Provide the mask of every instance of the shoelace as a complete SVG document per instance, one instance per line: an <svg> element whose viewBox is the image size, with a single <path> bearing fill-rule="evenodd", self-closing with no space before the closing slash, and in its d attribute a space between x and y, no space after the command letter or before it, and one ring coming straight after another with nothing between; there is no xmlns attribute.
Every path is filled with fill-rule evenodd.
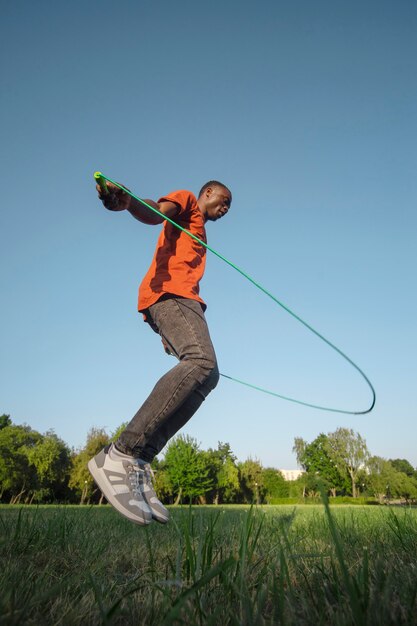
<svg viewBox="0 0 417 626"><path fill-rule="evenodd" d="M155 475L153 470L150 464L148 463L142 466L144 470L145 474L144 473L144 478L147 485L153 492L154 490L154 481Z"/></svg>
<svg viewBox="0 0 417 626"><path fill-rule="evenodd" d="M143 466L145 473L151 482L153 482L155 475L153 470L150 464L148 463Z"/></svg>
<svg viewBox="0 0 417 626"><path fill-rule="evenodd" d="M142 496L142 490L141 486L143 482L143 479L146 475L142 467L137 464L132 464L128 466L129 476L129 480L131 484L132 488L132 492L138 496Z"/></svg>

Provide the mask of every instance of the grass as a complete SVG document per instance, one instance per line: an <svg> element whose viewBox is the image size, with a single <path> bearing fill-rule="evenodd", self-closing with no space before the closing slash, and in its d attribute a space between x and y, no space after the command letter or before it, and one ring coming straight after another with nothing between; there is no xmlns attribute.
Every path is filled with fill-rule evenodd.
<svg viewBox="0 0 417 626"><path fill-rule="evenodd" d="M326 504L319 506L211 507L171 508L171 522L166 526L138 527L125 520L109 506L95 507L0 507L0 624L106 624L165 625L182 624L205 625L304 625L400 625L417 624L417 510L382 507L337 507L331 510Z"/></svg>

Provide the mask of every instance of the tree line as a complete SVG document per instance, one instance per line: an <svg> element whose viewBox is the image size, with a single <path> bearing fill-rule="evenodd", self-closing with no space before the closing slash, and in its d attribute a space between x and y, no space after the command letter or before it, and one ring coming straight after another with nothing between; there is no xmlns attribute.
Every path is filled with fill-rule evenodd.
<svg viewBox="0 0 417 626"><path fill-rule="evenodd" d="M355 498L361 496L373 498L380 502L393 499L417 500L417 470L405 459L386 459L371 455L363 438L352 430L339 427L335 432L319 435L310 443L299 437L295 438L293 451L304 472L296 481L287 481L277 468L263 467L260 460L250 458L240 463L228 443L219 442L216 449L202 450L197 441L189 436L179 435L170 441L161 460L157 459L152 463L156 489L160 498L167 504L190 503L212 504L229 503L276 503L287 498L316 499L323 489L332 497L341 496ZM103 429L91 428L83 449L73 450L51 430L42 435L27 425L15 425L8 414L0 417L0 501L11 503L69 503L92 504L102 502L102 497L87 469L87 462L106 445L117 438L125 423L110 435Z"/></svg>

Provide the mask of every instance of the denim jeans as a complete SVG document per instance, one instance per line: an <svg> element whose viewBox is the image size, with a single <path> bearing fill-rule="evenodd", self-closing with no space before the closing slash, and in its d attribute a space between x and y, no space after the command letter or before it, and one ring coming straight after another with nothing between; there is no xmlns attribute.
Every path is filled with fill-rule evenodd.
<svg viewBox="0 0 417 626"><path fill-rule="evenodd" d="M116 446L120 451L149 462L160 452L170 438L174 436L194 414L206 397L218 384L219 374L216 358L202 307L199 302L189 299L172 296L161 300L150 307L147 312L151 326L158 332L171 353L178 358L179 363L162 377L157 383L149 396L118 439Z"/></svg>

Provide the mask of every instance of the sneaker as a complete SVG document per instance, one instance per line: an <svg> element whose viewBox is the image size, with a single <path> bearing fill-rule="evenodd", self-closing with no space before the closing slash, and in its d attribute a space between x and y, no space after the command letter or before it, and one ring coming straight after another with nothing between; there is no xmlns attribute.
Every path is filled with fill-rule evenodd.
<svg viewBox="0 0 417 626"><path fill-rule="evenodd" d="M143 491L143 497L151 510L153 519L163 524L169 522L169 512L156 496L153 484L154 473L150 464L139 461L138 464L144 471Z"/></svg>
<svg viewBox="0 0 417 626"><path fill-rule="evenodd" d="M114 444L110 444L88 462L88 468L94 479L107 501L120 513L131 521L141 525L148 525L152 520L152 512L144 498L143 492L146 472L137 462L134 458L119 452L115 449Z"/></svg>

